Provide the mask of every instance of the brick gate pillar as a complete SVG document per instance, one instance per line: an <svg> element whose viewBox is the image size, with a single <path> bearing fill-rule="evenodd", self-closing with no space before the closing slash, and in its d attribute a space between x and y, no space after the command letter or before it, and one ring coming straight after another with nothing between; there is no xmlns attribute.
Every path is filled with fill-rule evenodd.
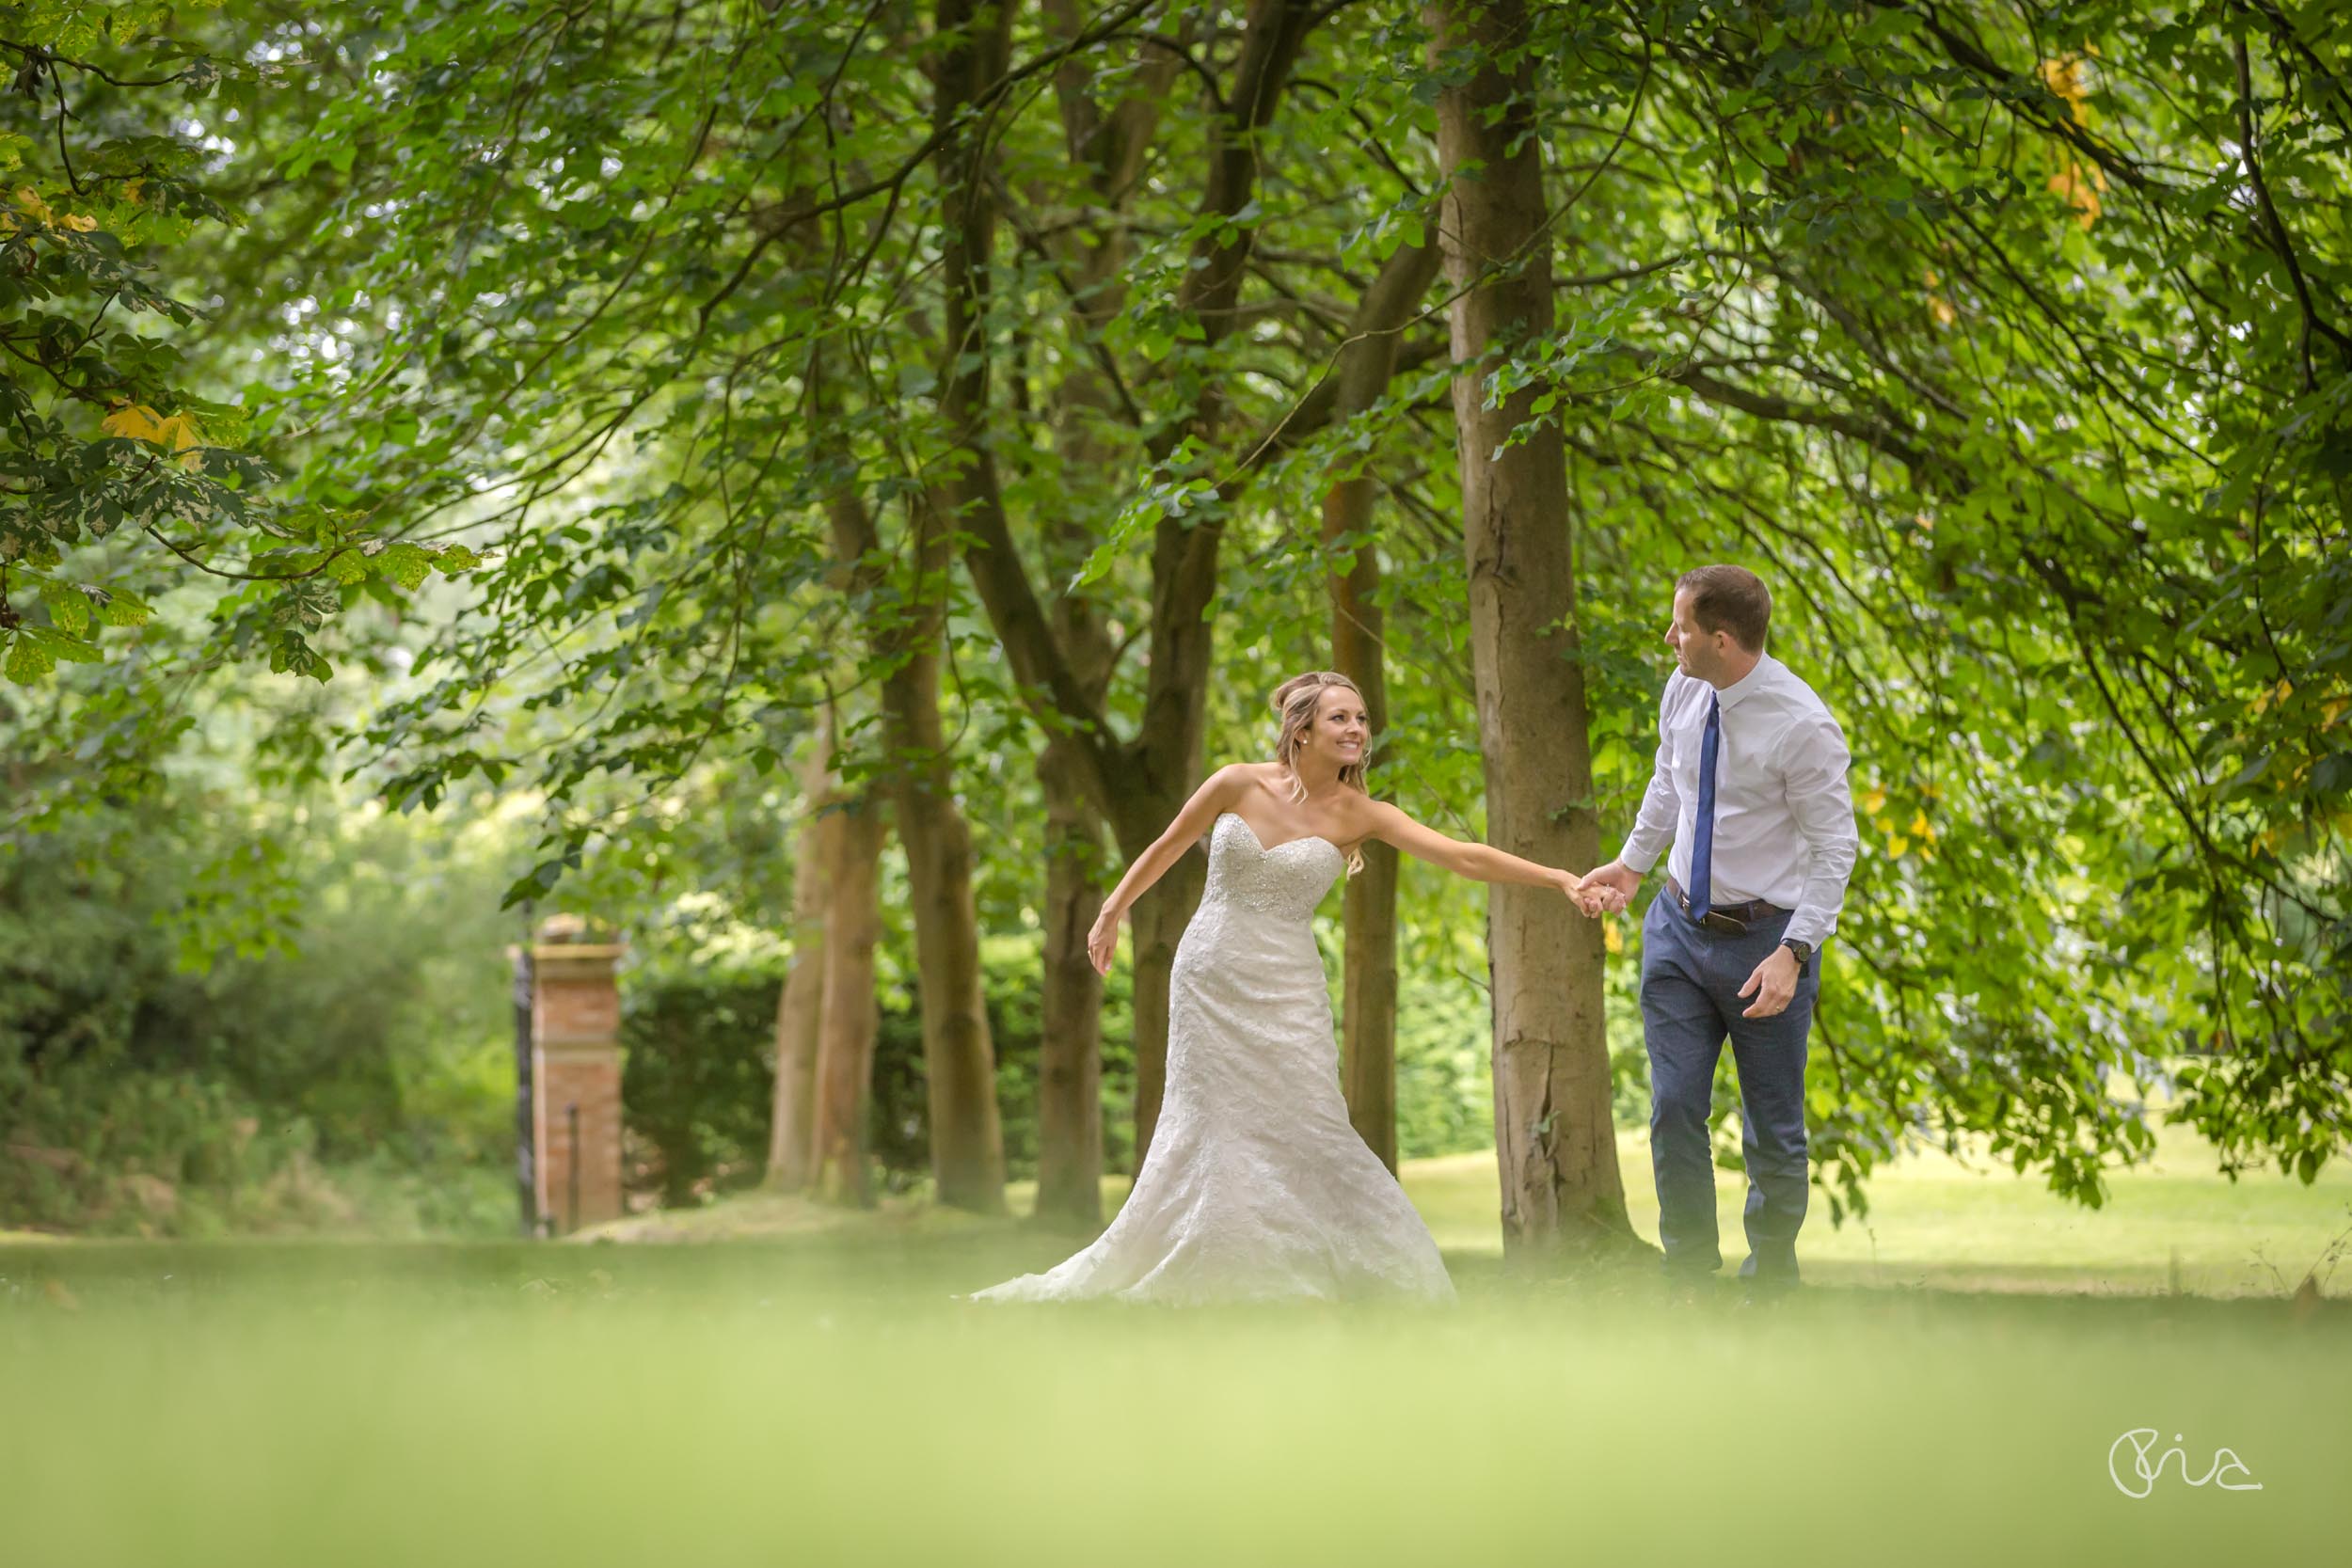
<svg viewBox="0 0 2352 1568"><path fill-rule="evenodd" d="M573 916L556 915L542 924L531 953L533 986L532 1014L534 1196L543 1231L561 1235L622 1214L621 1151L622 1118L618 996L613 970L625 945L585 942L585 923Z"/></svg>

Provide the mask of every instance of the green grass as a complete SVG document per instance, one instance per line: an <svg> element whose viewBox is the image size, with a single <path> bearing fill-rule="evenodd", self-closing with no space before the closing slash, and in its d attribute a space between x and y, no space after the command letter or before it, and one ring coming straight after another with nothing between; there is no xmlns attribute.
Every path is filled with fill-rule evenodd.
<svg viewBox="0 0 2352 1568"><path fill-rule="evenodd" d="M2152 1162L2110 1175L2111 1198L2096 1212L2058 1197L2039 1177L2020 1177L1979 1155L1956 1159L1933 1149L1906 1155L1872 1178L1868 1215L1834 1227L1818 1190L1799 1246L1809 1280L1827 1285L2148 1294L2282 1295L2312 1271L2340 1294L2352 1285L2352 1260L2331 1275L2330 1249L2352 1236L2352 1163L2336 1162L2310 1187L2268 1170L2247 1173L2234 1182L2218 1173L2211 1148L2186 1128L2161 1128ZM991 1227L987 1222L900 1202L863 1215L788 1197L752 1194L699 1210L640 1216L607 1227L619 1240L687 1242L768 1240L869 1233L878 1243L904 1244ZM1407 1191L1448 1256L1460 1261L1501 1253L1497 1172L1491 1151L1406 1163L1402 1176ZM1629 1216L1642 1238L1656 1238L1656 1205L1645 1133L1629 1131L1618 1140ZM1718 1171L1719 1223L1727 1274L1743 1255L1744 1177ZM1042 1237L1014 1246L1024 1267L1042 1267L1072 1249L1066 1238ZM1115 1176L1104 1183L1104 1212L1114 1212L1127 1183ZM1034 1184L1016 1183L1009 1191L1017 1213L1034 1203Z"/></svg>
<svg viewBox="0 0 2352 1568"><path fill-rule="evenodd" d="M2276 1284L2253 1258L2267 1250L2292 1281L2344 1227L2346 1182L2225 1181L2175 1137L2156 1168L2121 1176L2106 1212L2079 1214L2029 1182L1922 1156L1880 1181L1869 1231L1807 1227L1811 1291L1769 1311L1662 1304L1641 1266L1548 1282L1516 1275L1498 1256L1487 1156L1418 1163L1406 1183L1446 1247L1464 1298L1456 1309L977 1307L949 1296L1064 1256L1070 1239L900 1203L863 1216L763 1196L622 1227L710 1244L0 1243L0 1568L429 1564L1437 1564L1510 1562L2202 1562L2343 1557L2343 1455L2352 1444L2352 1304L2157 1294L2177 1247L2185 1282L2224 1291ZM2108 1449L2128 1428L2177 1433L2193 1476L2229 1446L2265 1490L2230 1494L2169 1480L2147 1499L2125 1498L2107 1477ZM1646 1158L1633 1140L1625 1164L1637 1227L1649 1227ZM1726 1256L1738 1258L1737 1180L1724 1176Z"/></svg>
<svg viewBox="0 0 2352 1568"><path fill-rule="evenodd" d="M2245 1173L2234 1182L2218 1173L2212 1148L2188 1128L2162 1127L2153 1161L2109 1174L2110 1200L2095 1212L2056 1196L2040 1177L2019 1177L1978 1152L1958 1160L1932 1149L1907 1155L1872 1177L1868 1215L1835 1227L1817 1189L1799 1250L1808 1279L1826 1284L2146 1293L2177 1291L2208 1295L2284 1294L2325 1259L2333 1243L2352 1233L2352 1162L2335 1161L2309 1187L2271 1170ZM1414 1163L1405 1170L1405 1184L1448 1252L1499 1251L1497 1175L1490 1152ZM1656 1202L1645 1132L1625 1132L1618 1141L1629 1212L1638 1234L1655 1240ZM1719 1223L1727 1272L1746 1253L1740 1219L1745 1177L1717 1171ZM2352 1260L2331 1281L2338 1291L2352 1283Z"/></svg>
<svg viewBox="0 0 2352 1568"><path fill-rule="evenodd" d="M1933 1151L1909 1156L1872 1177L1870 1213L1836 1227L1818 1192L1801 1243L1809 1276L1821 1283L2135 1292L2178 1291L2217 1295L2283 1293L2321 1261L2332 1241L2352 1231L2352 1163L2335 1163L2310 1188L2264 1170L2233 1182L2217 1173L2210 1149L2185 1129L2163 1129L2153 1163L2110 1176L2112 1200L2102 1211L2090 1212L2054 1196L2038 1177L2019 1178L1979 1157L1964 1164ZM867 1215L752 1194L699 1210L644 1215L612 1228L627 1239L697 1241L774 1239L867 1227L898 1239L967 1227L964 1218L898 1203ZM1406 1187L1449 1255L1500 1252L1496 1171L1490 1151L1407 1163ZM1619 1137L1630 1217L1641 1235L1654 1238L1656 1217L1645 1136L1629 1132ZM1719 1222L1728 1268L1744 1253L1740 1220L1743 1178L1718 1172ZM39 1244L60 1238L0 1228L0 1245ZM1127 1181L1113 1176L1103 1183L1106 1213L1123 1197ZM1026 1212L1034 1187L1017 1182L1010 1191L1015 1210ZM2338 1289L2352 1288L2351 1263Z"/></svg>
<svg viewBox="0 0 2352 1568"><path fill-rule="evenodd" d="M2343 1456L2352 1439L2352 1308L2340 1304L1822 1289L1767 1312L1661 1305L1638 1271L1551 1284L1513 1278L1489 1256L1457 1258L1458 1308L996 1308L947 1299L1062 1245L994 1227L915 1224L702 1247L114 1243L0 1250L0 1563L43 1568L424 1564L1168 1564L1242 1563L2275 1561L2344 1552ZM2227 1444L2265 1490L2233 1494L2178 1484L2132 1501L2106 1479L2107 1449L2131 1427L2179 1432L2198 1475Z"/></svg>

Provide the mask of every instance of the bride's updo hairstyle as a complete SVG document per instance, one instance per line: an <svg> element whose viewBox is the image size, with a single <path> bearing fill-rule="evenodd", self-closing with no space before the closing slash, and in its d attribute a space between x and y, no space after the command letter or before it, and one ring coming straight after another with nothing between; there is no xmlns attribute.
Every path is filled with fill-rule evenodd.
<svg viewBox="0 0 2352 1568"><path fill-rule="evenodd" d="M1360 690L1348 676L1335 672L1320 671L1298 674L1283 682L1272 695L1271 704L1280 721L1276 747L1276 759L1289 778L1293 802L1306 800L1307 790L1295 768L1295 760L1312 726L1325 690L1340 687L1362 701ZM1365 760L1361 757L1340 770L1339 780L1342 786L1368 794L1365 784ZM1363 869L1360 848L1349 852L1345 865L1350 874Z"/></svg>

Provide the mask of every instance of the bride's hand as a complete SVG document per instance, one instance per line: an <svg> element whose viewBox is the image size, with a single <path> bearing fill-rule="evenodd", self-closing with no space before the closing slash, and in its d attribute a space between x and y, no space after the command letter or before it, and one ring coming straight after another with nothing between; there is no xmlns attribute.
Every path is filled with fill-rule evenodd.
<svg viewBox="0 0 2352 1568"><path fill-rule="evenodd" d="M1124 912L1110 904L1104 904L1087 940L1087 952L1098 973L1107 976L1116 952L1119 929Z"/></svg>
<svg viewBox="0 0 2352 1568"><path fill-rule="evenodd" d="M1597 893L1585 891L1585 878L1562 870L1557 873L1557 885L1581 913L1588 917L1596 917L1604 911L1600 906Z"/></svg>

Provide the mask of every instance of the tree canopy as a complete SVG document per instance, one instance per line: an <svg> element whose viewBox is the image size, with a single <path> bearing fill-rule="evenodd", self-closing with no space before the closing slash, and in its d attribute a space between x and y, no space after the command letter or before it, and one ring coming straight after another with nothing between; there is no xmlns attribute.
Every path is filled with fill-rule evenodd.
<svg viewBox="0 0 2352 1568"><path fill-rule="evenodd" d="M1974 1133L2086 1200L2149 1133L2111 1090L2188 1049L2176 1105L2234 1162L2275 1161L2308 1179L2344 1148L2352 1054L2352 67L2342 4L1807 0L1544 6L1497 49L1442 48L1419 8L1364 3L599 4L282 7L0 6L0 154L14 190L0 216L0 611L18 823L151 786L185 723L190 683L232 682L269 716L262 755L287 786L344 773L404 810L524 789L544 805L543 845L508 896L545 899L569 875L617 901L655 878L733 878L714 801L776 790L834 710L847 780L898 781L922 763L886 692L936 639L944 754L976 834L982 924L1030 909L1042 797L1025 759L1058 742L1115 841L1216 759L1263 750L1263 692L1328 657L1328 579L1375 557L1392 715L1376 780L1409 810L1459 835L1483 830L1449 378L1485 346L1448 341L1435 104L1481 65L1530 66L1555 323L1504 344L1486 379L1565 443L1579 579L1576 617L1604 853L1629 821L1648 769L1671 578L1709 559L1753 564L1777 594L1773 648L1815 683L1848 730L1866 850L1826 971L1815 1150L1848 1190L1910 1130ZM1407 884L1406 973L1444 975L1478 940L1470 893ZM1376 525L1331 535L1313 520L1327 485L1373 480ZM1375 397L1341 396L1350 347L1378 339L1395 358Z"/></svg>

